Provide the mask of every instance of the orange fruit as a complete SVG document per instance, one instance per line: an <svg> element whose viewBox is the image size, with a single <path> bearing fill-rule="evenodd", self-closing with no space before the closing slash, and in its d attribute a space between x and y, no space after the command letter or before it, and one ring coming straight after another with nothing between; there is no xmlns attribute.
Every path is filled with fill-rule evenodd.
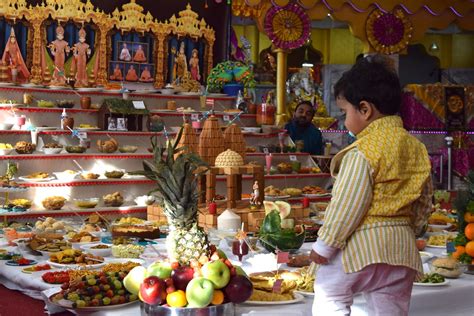
<svg viewBox="0 0 474 316"><path fill-rule="evenodd" d="M211 304L215 305L219 305L223 303L224 299L224 293L220 290L214 290L213 297L211 303Z"/></svg>
<svg viewBox="0 0 474 316"><path fill-rule="evenodd" d="M465 227L465 231L464 231L466 238L470 240L474 240L474 223L470 223Z"/></svg>
<svg viewBox="0 0 474 316"><path fill-rule="evenodd" d="M470 213L471 212L467 212L464 214L464 218L465 222L470 223L474 223L474 214Z"/></svg>
<svg viewBox="0 0 474 316"><path fill-rule="evenodd" d="M456 246L456 251L451 254L452 258L457 259L463 254L466 252L464 246Z"/></svg>
<svg viewBox="0 0 474 316"><path fill-rule="evenodd" d="M466 244L465 249L465 251L469 256L474 257L474 241L470 241Z"/></svg>
<svg viewBox="0 0 474 316"><path fill-rule="evenodd" d="M187 301L185 292L181 290L178 290L174 292L168 294L166 298L167 304L171 307L183 307L187 305Z"/></svg>

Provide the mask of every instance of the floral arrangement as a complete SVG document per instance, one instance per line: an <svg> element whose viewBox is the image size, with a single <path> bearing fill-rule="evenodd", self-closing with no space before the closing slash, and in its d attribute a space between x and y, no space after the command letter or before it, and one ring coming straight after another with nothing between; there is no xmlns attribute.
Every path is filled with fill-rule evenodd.
<svg viewBox="0 0 474 316"><path fill-rule="evenodd" d="M237 61L226 61L218 64L212 69L207 79L207 88L209 92L219 92L225 84L232 83L241 83L247 88L254 88L256 83L254 79L254 75L252 69L244 63Z"/></svg>
<svg viewBox="0 0 474 316"><path fill-rule="evenodd" d="M406 48L410 41L412 36L413 28L411 22L402 10L398 9L391 12L387 12L385 13L378 9L376 9L370 13L366 22L366 29L368 41L375 50L377 52L385 54L391 54L399 52Z"/></svg>

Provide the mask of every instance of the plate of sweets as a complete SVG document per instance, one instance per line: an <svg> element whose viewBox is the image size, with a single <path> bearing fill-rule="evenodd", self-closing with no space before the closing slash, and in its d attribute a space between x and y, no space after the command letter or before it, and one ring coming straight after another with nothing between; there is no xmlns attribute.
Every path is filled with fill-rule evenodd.
<svg viewBox="0 0 474 316"><path fill-rule="evenodd" d="M25 257L20 257L20 258L9 260L5 263L6 265L11 266L25 266L34 265L38 262L36 260L24 258Z"/></svg>

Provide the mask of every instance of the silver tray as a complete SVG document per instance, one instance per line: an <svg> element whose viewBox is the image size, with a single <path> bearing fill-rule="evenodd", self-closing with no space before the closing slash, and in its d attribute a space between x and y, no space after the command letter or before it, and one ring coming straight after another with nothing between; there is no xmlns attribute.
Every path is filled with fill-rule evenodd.
<svg viewBox="0 0 474 316"><path fill-rule="evenodd" d="M235 315L235 308L233 303L228 303L220 305L204 307L205 308L173 308L164 306L156 305L150 305L140 301L140 308L142 316L203 316L231 316Z"/></svg>

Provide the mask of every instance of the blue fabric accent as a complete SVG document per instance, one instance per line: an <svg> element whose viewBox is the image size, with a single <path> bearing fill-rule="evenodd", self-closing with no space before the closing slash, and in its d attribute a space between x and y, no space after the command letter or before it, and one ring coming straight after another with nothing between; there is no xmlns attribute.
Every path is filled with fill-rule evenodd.
<svg viewBox="0 0 474 316"><path fill-rule="evenodd" d="M304 141L304 151L313 155L320 155L323 153L322 132L318 129L312 124L305 128L300 127L292 120L284 126L293 141L302 140Z"/></svg>
<svg viewBox="0 0 474 316"><path fill-rule="evenodd" d="M15 36L24 61L27 62L27 57L26 55L27 49L28 27L19 22L14 25ZM11 25L8 24L4 19L0 19L0 58L2 57L7 43L9 39L11 30Z"/></svg>

